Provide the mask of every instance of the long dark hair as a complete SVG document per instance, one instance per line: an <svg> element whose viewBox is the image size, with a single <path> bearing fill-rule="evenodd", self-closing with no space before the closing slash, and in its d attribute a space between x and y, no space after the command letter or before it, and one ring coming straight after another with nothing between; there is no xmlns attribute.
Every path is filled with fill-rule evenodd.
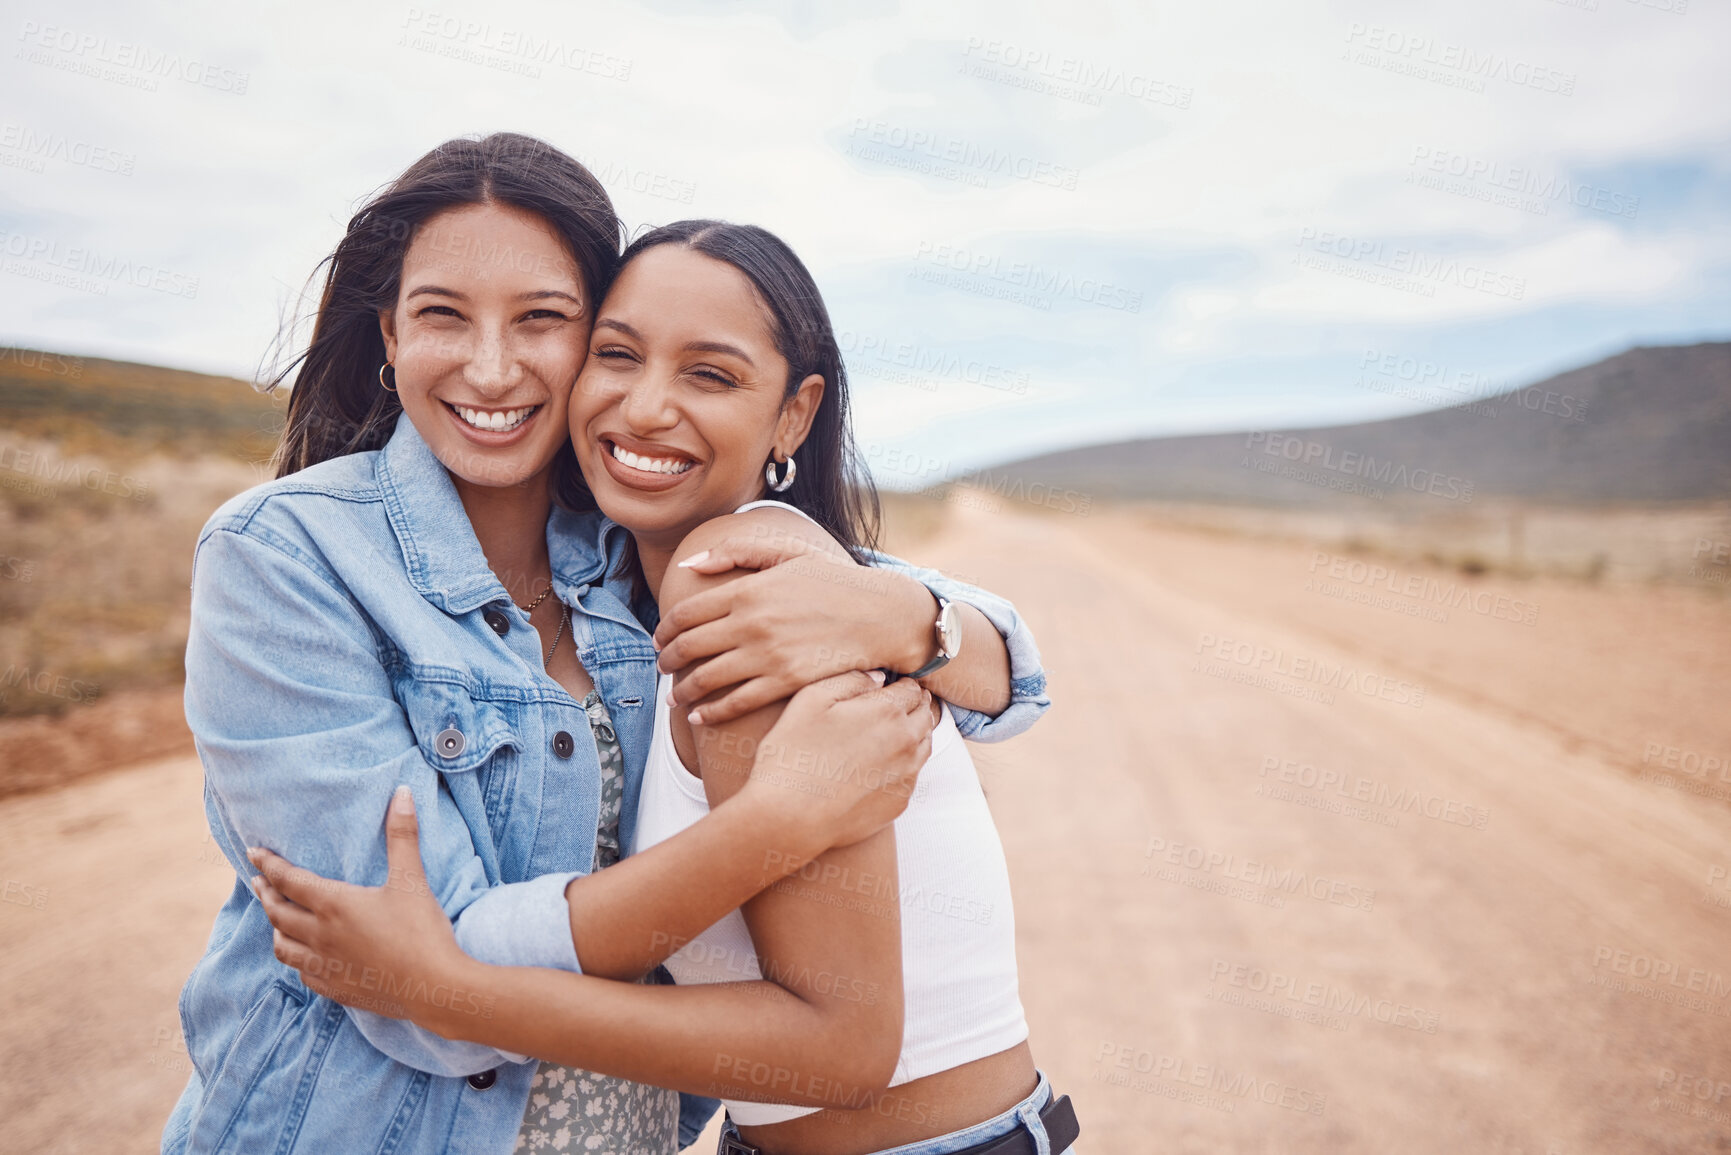
<svg viewBox="0 0 1731 1155"><path fill-rule="evenodd" d="M320 266L327 273L309 345L270 381L272 391L294 376L283 437L275 459L278 478L334 457L381 448L390 437L402 408L397 395L382 388L377 375L386 358L378 315L397 304L403 260L418 230L435 214L463 205L496 203L538 214L560 235L580 270L591 311L597 308L618 267L622 229L606 191L585 166L542 140L515 133L496 133L481 139L448 140L419 159L352 217L342 240ZM594 507L568 442L555 461L555 495L570 508Z"/></svg>
<svg viewBox="0 0 1731 1155"><path fill-rule="evenodd" d="M809 514L858 561L865 562L863 551L877 548L881 522L880 498L852 439L846 370L825 304L810 272L786 243L763 228L713 220L683 220L649 231L631 243L621 259L620 268L651 248L674 243L730 265L750 279L772 319L772 339L789 366L783 404L795 396L800 382L813 373L822 376L826 388L806 439L798 451L795 480L786 492L769 494Z"/></svg>

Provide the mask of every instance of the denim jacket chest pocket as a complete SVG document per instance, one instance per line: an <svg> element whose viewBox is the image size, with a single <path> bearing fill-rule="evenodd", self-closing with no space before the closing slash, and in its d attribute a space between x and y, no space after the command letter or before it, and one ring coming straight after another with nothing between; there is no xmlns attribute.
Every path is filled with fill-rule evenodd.
<svg viewBox="0 0 1731 1155"><path fill-rule="evenodd" d="M423 760L440 774L456 804L472 828L487 829L495 846L506 828L516 760L525 747L520 704L485 698L460 677L441 679L422 670L398 678L395 690ZM493 874L499 857L476 846Z"/></svg>

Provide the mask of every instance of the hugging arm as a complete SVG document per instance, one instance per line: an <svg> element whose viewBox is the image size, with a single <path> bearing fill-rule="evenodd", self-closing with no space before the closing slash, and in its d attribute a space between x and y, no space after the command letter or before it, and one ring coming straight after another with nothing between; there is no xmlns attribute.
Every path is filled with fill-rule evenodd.
<svg viewBox="0 0 1731 1155"><path fill-rule="evenodd" d="M371 997L351 976L372 972L405 976L409 993L389 1010L443 1036L693 1093L822 1106L863 1105L890 1078L900 1038L899 989L879 983L884 1001L894 1000L894 1029L885 1028L882 1007L863 1006L864 981L837 994L834 981L764 966L771 979L685 987L648 986L534 967L487 965L464 954L429 889L415 884L420 864L413 807L396 803L387 821L386 835L393 885L370 888L328 882L269 855L259 855L258 896L278 933L277 956L322 993L347 1004ZM909 682L879 689L857 672L803 689L789 703L767 740L792 750L846 750L868 765L883 767L886 789L907 796L930 748L930 696ZM769 787L802 796L824 780L805 763L774 770L782 784ZM870 1039L850 1033L869 1021L877 1025ZM719 813L741 803L737 794L717 808ZM463 998L415 995L459 991ZM765 779L760 762L751 781Z"/></svg>
<svg viewBox="0 0 1731 1155"><path fill-rule="evenodd" d="M380 641L354 600L290 542L217 529L201 543L195 567L192 624L188 645L186 705L220 823L215 835L238 872L248 874L246 847L272 850L315 876L370 886L387 881L389 867L378 821L398 784L410 788L417 810L425 889L446 921L445 931L477 957L503 965L581 970L572 927L616 977L635 977L786 871L838 840L862 836L895 816L878 798L847 814L862 830L829 820L843 807L819 808L785 792L756 791L644 854L597 875L555 874L519 883L490 885L499 869L479 851L468 821L486 821L474 773L441 774L422 751L380 658ZM379 968L344 1000L354 1025L380 1052L417 1069L444 1075L474 1074L530 1053L444 1038L405 1020L390 994L412 970ZM316 993L332 995L336 975L327 969L307 982ZM584 904L568 897L586 888L609 888L604 902Z"/></svg>
<svg viewBox="0 0 1731 1155"><path fill-rule="evenodd" d="M963 738L982 743L1003 741L1027 731L1050 707L1045 670L1032 631L1009 600L931 568L917 566L880 551L868 551L868 560L875 570L909 579L961 606L965 633L961 660L967 659L970 644L1001 656L993 660L990 683L980 674L967 673L980 667L965 664L955 673L976 686L988 686L995 695L1000 677L1008 680L1002 708L987 709L971 694L955 698L957 675L945 680L949 666L923 681L925 685L954 708L951 713ZM935 622L935 601L926 626ZM931 645L928 627L927 646Z"/></svg>
<svg viewBox="0 0 1731 1155"><path fill-rule="evenodd" d="M783 513L789 519L772 526L720 518L733 527L688 561L687 567L708 575L744 572L738 581L664 601L664 614L655 634L662 671L688 673L675 690L675 703L687 710L704 698L703 721L724 722L791 694L798 686L843 670L881 667L902 672L914 671L935 653L936 593L959 605L965 637L958 658L923 682L951 705L960 733L976 742L1000 741L1025 731L1048 707L1045 676L1033 636L1011 603L984 590L876 551L868 553L871 569L859 570L833 545L818 547L795 521L814 529L800 517Z"/></svg>

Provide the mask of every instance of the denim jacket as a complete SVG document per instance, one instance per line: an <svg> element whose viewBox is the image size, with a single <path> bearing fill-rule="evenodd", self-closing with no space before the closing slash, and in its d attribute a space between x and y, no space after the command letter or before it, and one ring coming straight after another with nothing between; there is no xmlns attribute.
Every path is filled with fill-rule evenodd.
<svg viewBox="0 0 1731 1155"><path fill-rule="evenodd" d="M248 886L247 846L266 847L319 874L377 886L388 874L381 823L394 788L406 782L414 793L427 878L467 952L490 963L579 969L563 889L594 862L600 783L598 760L582 707L544 672L538 636L489 569L451 480L410 422L403 419L383 450L341 457L239 494L210 517L197 544L186 672L186 714L205 768L208 824L237 877L180 999L181 1024L194 1071L163 1132L164 1153L511 1152L536 1063L480 1044L447 1040L408 1023L315 996L272 952L272 929ZM614 576L629 534L599 514L555 510L546 529L557 595L574 609L570 628L582 662L610 711L627 763L620 831L629 853L658 677L649 632L628 605L630 582ZM1006 636L1012 658L1013 704L996 718L955 710L962 732L985 742L1021 732L1048 706L1034 641L1007 601L884 556L880 561L981 609ZM689 1142L714 1108L712 1100L683 1098L682 1142ZM475 991L414 991L487 1017L492 1007ZM381 1006L406 994L398 976L376 976Z"/></svg>

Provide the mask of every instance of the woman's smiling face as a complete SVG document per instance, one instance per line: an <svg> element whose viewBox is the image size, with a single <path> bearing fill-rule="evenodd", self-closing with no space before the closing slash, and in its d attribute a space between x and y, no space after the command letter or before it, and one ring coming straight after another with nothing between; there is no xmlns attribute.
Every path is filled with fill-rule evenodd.
<svg viewBox="0 0 1731 1155"><path fill-rule="evenodd" d="M441 212L424 222L405 255L397 305L379 317L402 408L439 460L460 480L490 488L529 482L546 473L566 435L566 406L586 348L591 316L579 270L558 233L540 216L508 205L476 204Z"/></svg>
<svg viewBox="0 0 1731 1155"><path fill-rule="evenodd" d="M642 251L619 274L599 310L590 340L590 351L569 406L571 442L601 511L642 539L670 547L699 525L763 494L765 461L791 456L803 442L823 395L823 377L811 374L786 403L788 364L774 343L771 317L750 279L729 264L674 243Z"/></svg>

